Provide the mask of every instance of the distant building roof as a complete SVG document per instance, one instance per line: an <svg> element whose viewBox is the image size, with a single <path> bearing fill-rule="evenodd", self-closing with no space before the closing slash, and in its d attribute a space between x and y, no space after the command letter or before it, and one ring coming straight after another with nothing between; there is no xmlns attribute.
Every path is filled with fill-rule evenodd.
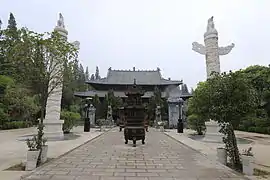
<svg viewBox="0 0 270 180"><path fill-rule="evenodd" d="M96 95L99 97L106 97L104 96L108 94L108 91L100 91L90 90L92 91L80 92L75 92L74 95L80 97L94 97ZM117 97L128 97L125 94L125 92L118 91L114 91L114 96ZM147 91L147 93L146 91L142 97L143 98L149 98L153 96L154 94L153 92L149 91ZM166 97L166 93L164 92L162 92L162 96L163 98Z"/></svg>
<svg viewBox="0 0 270 180"><path fill-rule="evenodd" d="M193 96L188 92L183 91L177 86L169 86L166 91L161 92L161 96L162 98L175 97L180 97L185 100L186 99ZM106 97L104 96L108 94L108 91L94 90L89 90L91 91L81 92L75 92L74 95L80 97L93 97L96 95L99 97ZM112 91L114 92L114 96L119 97L127 97L124 91ZM144 96L143 94L142 98L149 98L153 96L154 95L154 91L145 91ZM187 85L183 85L181 86L185 86ZM182 88L183 90L183 87Z"/></svg>
<svg viewBox="0 0 270 180"><path fill-rule="evenodd" d="M107 77L93 80L86 81L86 83L91 84L115 84L126 85L133 84L135 78L137 84L140 85L178 85L182 84L182 81L176 81L162 78L159 67L157 70L135 70L135 68L132 69L134 70L112 70L110 67L108 70Z"/></svg>

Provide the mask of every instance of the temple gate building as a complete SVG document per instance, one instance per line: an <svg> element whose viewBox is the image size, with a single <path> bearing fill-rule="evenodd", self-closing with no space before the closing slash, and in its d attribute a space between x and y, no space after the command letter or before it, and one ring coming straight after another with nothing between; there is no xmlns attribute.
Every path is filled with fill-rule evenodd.
<svg viewBox="0 0 270 180"><path fill-rule="evenodd" d="M188 91L187 87L182 80L171 80L170 78L166 79L162 77L159 67L155 70L136 70L134 66L132 70L112 70L112 68L108 68L107 77L89 80L85 82L89 85L91 90L84 92L75 92L74 95L81 98L94 97L95 95L99 96L101 103L108 91L113 90L115 97L121 97L124 102L126 98L125 91L131 86L133 86L134 80L136 78L136 84L142 88L146 92L142 97L143 103L148 103L150 98L154 95L154 91L156 87L161 91L161 95L163 99L168 100L169 97L174 98L180 98L184 100L192 96Z"/></svg>

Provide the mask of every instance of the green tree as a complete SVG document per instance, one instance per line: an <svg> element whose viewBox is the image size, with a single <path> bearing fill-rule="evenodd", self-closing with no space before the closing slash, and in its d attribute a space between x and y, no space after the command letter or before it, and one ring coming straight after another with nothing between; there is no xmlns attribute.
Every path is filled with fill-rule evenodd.
<svg viewBox="0 0 270 180"><path fill-rule="evenodd" d="M85 83L86 79L85 78L85 74L84 69L81 63L79 67L79 73L78 71L79 75L78 73L79 77L78 75L77 86L79 91L86 91L87 87L87 85Z"/></svg>
<svg viewBox="0 0 270 180"><path fill-rule="evenodd" d="M16 45L18 45L17 44L19 40L19 33L17 29L17 24L14 16L11 12L9 17L7 29L3 30L1 30L0 35L0 64L1 74L4 75L8 75L10 76L14 74L15 72L13 62L11 57L13 57L12 47Z"/></svg>
<svg viewBox="0 0 270 180"><path fill-rule="evenodd" d="M5 93L6 88L11 86L15 86L15 82L13 78L12 80L12 78L8 76L0 75L0 99L1 101Z"/></svg>
<svg viewBox="0 0 270 180"><path fill-rule="evenodd" d="M99 73L99 69L97 65L96 67L95 78L97 80L101 78Z"/></svg>
<svg viewBox="0 0 270 180"><path fill-rule="evenodd" d="M14 16L13 13L10 13L9 19L8 22L7 31L9 35L10 40L17 41L15 40L19 40L19 36L17 26L17 24Z"/></svg>
<svg viewBox="0 0 270 180"><path fill-rule="evenodd" d="M113 90L109 90L107 97L108 104L111 105L113 111L117 110L118 108L122 106L123 103L121 98L120 97L116 97L114 94Z"/></svg>
<svg viewBox="0 0 270 180"><path fill-rule="evenodd" d="M34 116L38 111L39 109L36 96L31 96L31 95L27 89L17 85L15 86L11 86L7 87L3 100L4 104L7 108L7 111L9 115L10 119L14 120L25 121L33 121L34 117Z"/></svg>
<svg viewBox="0 0 270 180"><path fill-rule="evenodd" d="M248 114L252 113L258 104L257 94L253 87L249 84L247 80L242 74L237 72L235 73L230 72L229 74L223 73L219 75L217 73L214 77L207 80L206 85L209 89L210 97L210 101L205 103L209 103L210 109L210 118L218 121L221 126L221 132L226 135L223 140L226 146L231 161L234 168L240 167L240 161L239 152L235 135L234 130L240 124L240 119Z"/></svg>
<svg viewBox="0 0 270 180"><path fill-rule="evenodd" d="M95 75L93 73L90 78L90 80L93 80L91 81L95 80Z"/></svg>
<svg viewBox="0 0 270 180"><path fill-rule="evenodd" d="M110 104L109 100L108 99L108 95L106 94L101 104L102 104L101 107L102 111L103 111L101 119L102 118L106 118L107 116L108 107Z"/></svg>
<svg viewBox="0 0 270 180"><path fill-rule="evenodd" d="M95 118L97 119L102 118L104 115L104 111L103 109L104 107L101 103L99 98L97 94L95 94L95 96L93 98L93 105L96 109L96 111L95 115L96 113Z"/></svg>
<svg viewBox="0 0 270 180"><path fill-rule="evenodd" d="M188 116L191 115L195 115L198 117L198 121L207 121L211 118L209 118L210 110L210 96L211 96L208 85L206 82L200 82L197 87L193 93L193 97L188 100ZM198 124L203 124L201 123L200 123Z"/></svg>
<svg viewBox="0 0 270 180"><path fill-rule="evenodd" d="M80 114L78 113L67 111L63 110L65 111L61 111L61 119L64 119L63 129L64 133L70 133L70 132L72 129L81 118Z"/></svg>
<svg viewBox="0 0 270 180"><path fill-rule="evenodd" d="M193 97L188 100L188 108L187 115L188 125L191 129L196 130L199 135L202 135L206 129L205 125L205 121L208 121L210 116L209 113L210 113L209 109L210 109L209 105L210 99L210 94L208 86L207 87L208 84L204 82L200 82L198 85L198 86L194 92L193 93Z"/></svg>
<svg viewBox="0 0 270 180"><path fill-rule="evenodd" d="M41 122L43 122L45 109L48 97L50 95L54 92L54 89L58 88L63 82L64 69L64 65L69 61L75 59L77 52L73 45L67 42L61 35L56 32L43 34L40 34L33 32L24 29L24 33L25 45L32 51L27 51L26 56L28 60L26 65L27 67L29 77L36 92L36 93L40 95L41 103ZM25 53L24 49L17 49L16 46L14 52L15 56L19 56L21 53Z"/></svg>
<svg viewBox="0 0 270 180"><path fill-rule="evenodd" d="M270 91L270 67L264 66L254 65L256 66L251 66L243 70L239 70L238 73L241 73L247 80L250 85L256 89L257 95L260 102L257 107L256 109L256 113L254 114L249 115L249 117L245 117L241 118L241 122L239 128L240 130L256 132L261 133L266 133L270 134L270 123L269 102L269 97L268 95Z"/></svg>
<svg viewBox="0 0 270 180"><path fill-rule="evenodd" d="M71 110L69 109L75 102L74 91L78 90L76 88L76 86L74 76L72 71L73 63L74 62L68 62L70 63L65 63L64 67L63 84L63 91L61 103L62 109L66 109Z"/></svg>
<svg viewBox="0 0 270 180"><path fill-rule="evenodd" d="M268 90L264 92L263 99L263 106L266 111L268 115L269 120L270 122L270 90ZM270 131L269 132L270 134Z"/></svg>
<svg viewBox="0 0 270 180"><path fill-rule="evenodd" d="M205 130L206 130L205 121L205 120L200 118L198 115L194 114L190 114L187 119L188 119L188 124L191 129L195 130L198 134L199 135L203 135Z"/></svg>
<svg viewBox="0 0 270 180"><path fill-rule="evenodd" d="M14 16L13 13L10 13L9 20L8 19L8 24L7 28L14 31L17 31L17 24Z"/></svg>
<svg viewBox="0 0 270 180"><path fill-rule="evenodd" d="M86 81L90 80L90 76L89 72L88 67L87 65L85 72L85 80L88 80Z"/></svg>
<svg viewBox="0 0 270 180"><path fill-rule="evenodd" d="M3 96L8 97L10 94L27 92L26 97L34 97L35 105L43 109L41 111L41 118L45 117L44 116L46 101L47 98L55 87L63 83L63 89L62 108L70 110L75 110L79 108L74 106L79 100L72 94L76 91L84 90L86 89L84 81L85 79L85 74L83 71L83 66L79 67L79 63L77 59L77 51L71 44L67 42L56 32L40 34L41 33L36 33L25 28L18 29L14 15L11 12L7 29L0 30L0 97L1 112L4 112L3 118L9 112L15 111L11 114L18 114L16 109L10 110L12 106L7 107L7 104L3 104ZM19 89L8 88L9 92L4 93L7 87L6 82L10 78L13 82L12 86ZM20 101L11 98L12 102L8 102L14 105L14 102L19 103L23 103L23 100L30 106L31 104L28 99L23 99ZM25 104L21 104L17 107L24 107ZM35 118L39 117L38 113ZM40 101L36 102L37 98ZM21 84L23 81L23 87Z"/></svg>
<svg viewBox="0 0 270 180"><path fill-rule="evenodd" d="M97 106L101 103L100 102L99 98L97 94L96 93L93 99L93 103L94 107L99 107Z"/></svg>
<svg viewBox="0 0 270 180"><path fill-rule="evenodd" d="M157 86L156 88L155 86L153 95L154 96L150 97L149 102L147 106L147 113L151 124L153 123L155 116L155 110L157 106L160 106L162 112L164 112L164 101L163 101L160 89Z"/></svg>
<svg viewBox="0 0 270 180"><path fill-rule="evenodd" d="M269 89L270 78L269 76L270 70L269 72L270 67L256 65L254 66L250 66L247 68L243 70L240 70L237 72L243 74L246 78L248 82L249 83L255 88L260 99L263 95L265 90Z"/></svg>

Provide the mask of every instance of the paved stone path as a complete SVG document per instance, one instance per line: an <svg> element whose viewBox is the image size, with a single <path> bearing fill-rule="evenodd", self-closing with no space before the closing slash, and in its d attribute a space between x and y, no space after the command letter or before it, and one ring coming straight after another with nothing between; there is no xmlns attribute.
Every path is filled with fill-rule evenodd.
<svg viewBox="0 0 270 180"><path fill-rule="evenodd" d="M240 180L245 178L224 167L215 162L211 161L204 156L180 143L179 143L161 132L156 132L152 129L147 133L146 144L142 146L141 142L137 142L137 147L133 148L131 140L128 145L124 145L123 132L118 132L116 130L109 132L90 142L49 164L35 171L32 175L27 178L29 180L87 180L204 180L208 179L214 180L218 179L223 180L229 179Z"/></svg>

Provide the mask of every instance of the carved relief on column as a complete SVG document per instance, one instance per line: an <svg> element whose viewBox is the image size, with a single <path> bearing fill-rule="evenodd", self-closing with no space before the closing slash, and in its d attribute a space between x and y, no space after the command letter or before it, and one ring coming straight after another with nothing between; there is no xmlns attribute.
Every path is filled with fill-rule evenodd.
<svg viewBox="0 0 270 180"><path fill-rule="evenodd" d="M219 47L218 44L218 33L215 27L213 16L212 17L208 19L208 22L206 31L204 34L204 38L205 46L196 42L192 42L192 50L200 54L205 55L206 63L207 78L210 78L211 73L214 72L220 73L220 63L219 56L221 55L225 55L231 52L235 45L232 43L231 45L224 47Z"/></svg>

